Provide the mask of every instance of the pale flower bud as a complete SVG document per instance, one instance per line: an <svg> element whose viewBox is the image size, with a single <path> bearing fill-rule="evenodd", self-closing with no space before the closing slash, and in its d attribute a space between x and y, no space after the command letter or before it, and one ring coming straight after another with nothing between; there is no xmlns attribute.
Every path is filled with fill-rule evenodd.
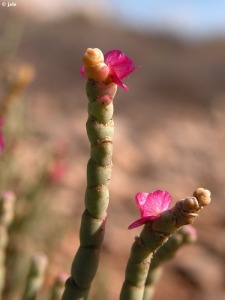
<svg viewBox="0 0 225 300"><path fill-rule="evenodd" d="M183 210L189 212L194 211L198 212L197 211L200 209L199 204L196 198L194 197L188 197L190 198L186 198L183 202Z"/></svg>
<svg viewBox="0 0 225 300"><path fill-rule="evenodd" d="M87 68L92 67L99 63L103 63L104 61L104 56L101 50L97 48L91 49L93 48L88 48L85 53L82 59L83 62L86 69Z"/></svg>
<svg viewBox="0 0 225 300"><path fill-rule="evenodd" d="M92 79L99 82L106 82L109 77L109 68L104 62L104 56L100 49L96 48L93 49L89 47L84 55L82 60L84 64L85 74L86 75L88 79Z"/></svg>
<svg viewBox="0 0 225 300"><path fill-rule="evenodd" d="M203 188L199 188L194 192L193 196L197 198L200 206L204 206L208 205L211 201L211 192L208 190Z"/></svg>

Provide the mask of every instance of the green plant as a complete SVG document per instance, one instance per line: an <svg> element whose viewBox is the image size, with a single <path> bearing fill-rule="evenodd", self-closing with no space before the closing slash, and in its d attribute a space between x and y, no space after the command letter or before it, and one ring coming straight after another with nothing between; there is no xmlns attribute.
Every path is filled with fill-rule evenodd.
<svg viewBox="0 0 225 300"><path fill-rule="evenodd" d="M71 268L71 275L59 274L54 283L49 294L50 300L80 300L89 298L91 286L98 269L102 245L104 240L109 200L109 184L111 179L114 129L113 113L114 109L113 102L118 86L126 90L129 88L121 81L138 68L134 66L132 61L119 50L113 50L103 55L99 49L92 49L88 48L83 58L84 67L80 70L85 79L87 79L86 90L88 101L88 118L86 124L87 133L90 144L90 158L87 165L87 184L85 196L85 209L82 215L80 230L80 245L75 255ZM120 296L120 300L149 300L153 298L155 284L158 280L162 271L161 263L173 257L178 249L185 244L195 241L196 236L193 228L185 225L192 224L202 208L210 203L211 195L209 191L203 188L199 188L194 191L193 195L177 202L174 207L169 208L172 198L167 191L157 190L151 193L137 193L136 200L142 217L130 224L129 229L143 225L143 229L132 245L131 252L126 268L125 277ZM64 171L64 165L62 161L55 165L53 160L53 169L44 170L37 179L23 192L30 210L30 214L24 214L22 220L16 220L14 224L28 224L27 227L31 227L31 222L35 215L39 203L33 200L42 197L43 191L50 181L58 182ZM13 219L14 197L6 197L6 192L0 199L0 231L1 235L0 250L0 295L2 294L5 280L5 256L8 239L8 229ZM22 300L35 300L43 284L48 259L44 253L37 253L32 256ZM3 119L11 102L6 96L3 107L0 107L0 115ZM5 143L2 130L0 130L0 151L4 149ZM0 126L4 126L1 118L0 120ZM12 90L18 92L18 89Z"/></svg>

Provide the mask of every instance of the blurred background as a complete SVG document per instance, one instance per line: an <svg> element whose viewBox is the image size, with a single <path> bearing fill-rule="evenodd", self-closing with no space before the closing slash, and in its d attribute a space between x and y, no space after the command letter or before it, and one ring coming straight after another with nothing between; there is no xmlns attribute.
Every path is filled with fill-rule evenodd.
<svg viewBox="0 0 225 300"><path fill-rule="evenodd" d="M70 265L79 244L78 235L81 215L84 209L86 163L89 157L89 145L85 130L87 115L87 101L85 93L85 82L79 74L82 56L88 47L101 49L104 53L112 49L119 49L134 60L141 68L125 81L130 91L118 90L115 100L115 135L112 179L110 185L111 194L105 240L98 274L93 285L92 299L117 300L124 277L124 271L134 237L139 234L140 229L128 231L127 226L140 216L134 200L135 194L140 191L148 192L158 189L170 191L174 202L192 194L197 187L205 187L211 191L213 200L210 206L203 210L195 223L198 233L198 243L182 248L175 259L165 265L164 273L157 287L154 299L195 300L219 300L225 298L225 238L224 198L225 136L224 132L225 118L225 1L169 1L87 0L17 0L6 2L0 0L0 104L11 103L3 111L6 149L2 155L0 165L1 191L12 190L17 194L15 221L11 227L7 256L8 268L4 300L16 300L22 292L22 286L32 253L36 251L44 251L49 258L49 265L43 290L40 299L48 299L48 290L59 272L70 272Z"/></svg>

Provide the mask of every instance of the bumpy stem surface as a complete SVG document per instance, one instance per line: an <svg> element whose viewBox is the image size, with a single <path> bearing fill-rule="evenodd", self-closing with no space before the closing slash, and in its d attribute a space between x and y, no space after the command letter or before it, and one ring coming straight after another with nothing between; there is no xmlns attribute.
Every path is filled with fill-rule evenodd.
<svg viewBox="0 0 225 300"><path fill-rule="evenodd" d="M169 237L169 238L156 252L153 256L151 262L148 273L145 285L143 300L151 300L153 296L154 292L154 286L157 281L161 275L162 271L161 265L165 262L173 258L178 250L184 245L189 243L193 243L196 239L196 234L194 228L190 226L182 226L179 230Z"/></svg>
<svg viewBox="0 0 225 300"><path fill-rule="evenodd" d="M120 296L120 300L142 300L144 295L144 290L146 281L148 274L150 262L154 252L164 243L167 241L168 237L183 225L192 224L200 209L210 203L210 191L199 188L194 192L193 196L180 201L172 208L161 213L160 217L145 225L140 235L133 244L131 251L130 257L127 264L124 284L123 284Z"/></svg>
<svg viewBox="0 0 225 300"><path fill-rule="evenodd" d="M46 256L42 253L37 253L35 254L34 254L31 260L29 272L28 272L26 284L24 292L22 298L22 300L33 300L37 299L38 293L40 290L43 284L45 272L47 265L48 261Z"/></svg>
<svg viewBox="0 0 225 300"><path fill-rule="evenodd" d="M14 212L15 196L12 192L4 192L0 197L0 299L1 299L5 281L5 271L6 273L5 266L5 253L8 242L9 237L8 236L8 228L11 224L13 220L14 216Z"/></svg>
<svg viewBox="0 0 225 300"><path fill-rule="evenodd" d="M114 125L112 118L113 116L113 100L117 87L114 83L106 84L101 83L88 79L86 88L89 101L88 108L89 115L86 125L87 132L91 147L90 158L87 167L87 187L85 197L85 210L82 217L80 231L80 246L73 261L71 271L71 277L67 280L65 289L62 300L76 300L87 299L88 293L93 279L97 271L99 261L100 251L104 236L107 213L107 209L109 200L109 182L111 177Z"/></svg>

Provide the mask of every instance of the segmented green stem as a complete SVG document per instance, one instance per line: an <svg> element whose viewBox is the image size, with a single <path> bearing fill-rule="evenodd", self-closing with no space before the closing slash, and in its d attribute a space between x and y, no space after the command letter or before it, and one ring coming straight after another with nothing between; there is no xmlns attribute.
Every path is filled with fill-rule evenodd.
<svg viewBox="0 0 225 300"><path fill-rule="evenodd" d="M143 300L151 300L153 296L154 292L155 283L157 282L160 277L162 272L162 268L161 265L165 262L173 258L178 250L184 245L188 243L192 243L196 240L196 236L195 232L193 228L189 229L190 225L188 226L184 226L179 229L179 230L169 237L169 238L156 252L153 256L151 262L148 273L145 285Z"/></svg>
<svg viewBox="0 0 225 300"><path fill-rule="evenodd" d="M51 293L50 300L59 300L63 297L62 296L64 290L65 282L68 277L69 276L65 273L60 273L55 280L55 281L52 288Z"/></svg>
<svg viewBox="0 0 225 300"><path fill-rule="evenodd" d="M85 210L82 217L80 231L80 246L73 261L71 271L71 277L67 280L65 289L62 300L70 300L87 299L90 287L98 268L100 252L104 236L107 213L107 209L109 200L109 182L111 177L114 125L112 118L113 116L113 100L117 87L114 83L106 84L101 83L88 79L86 88L87 94L89 100L88 109L89 116L86 125L87 133L91 146L90 158L87 167L87 187L85 197Z"/></svg>
<svg viewBox="0 0 225 300"><path fill-rule="evenodd" d="M200 209L204 206L210 203L210 192L203 189L197 189L194 193L194 197L190 197L180 201L172 208L161 213L160 217L145 225L140 235L133 244L131 251L130 257L127 264L124 284L123 284L120 296L120 300L142 300L144 295L144 290L146 281L148 274L150 262L154 252L164 243L166 242L169 236L182 226L188 224L192 224Z"/></svg>
<svg viewBox="0 0 225 300"><path fill-rule="evenodd" d="M45 272L48 262L47 257L42 253L36 253L32 256L30 266L27 277L25 288L23 295L21 299L24 300L33 300L37 299L38 293L43 285Z"/></svg>
<svg viewBox="0 0 225 300"><path fill-rule="evenodd" d="M4 192L0 197L0 300L2 297L2 293L4 288L5 280L5 262L6 250L8 243L8 229L12 222L14 217L14 213L15 195L11 192Z"/></svg>

